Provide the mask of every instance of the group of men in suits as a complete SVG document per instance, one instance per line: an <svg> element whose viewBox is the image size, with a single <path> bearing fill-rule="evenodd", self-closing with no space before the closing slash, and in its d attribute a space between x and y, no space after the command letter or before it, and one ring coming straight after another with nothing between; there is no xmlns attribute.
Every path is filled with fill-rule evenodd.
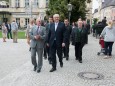
<svg viewBox="0 0 115 86"><path fill-rule="evenodd" d="M48 58L49 62L52 66L51 70L49 71L52 72L56 71L57 64L56 55L58 56L60 64L60 67L63 67L63 53L66 60L69 60L69 50L70 40L71 32L73 32L72 28L69 24L68 19L65 19L64 22L65 23L61 22L60 23L60 18L59 14L54 14L52 18L51 16L49 19L49 22L46 26L46 28L42 26L41 25L41 20L39 19L36 20L36 24L38 25L33 26L33 27L29 33L31 40L30 46L31 48L31 57L32 63L34 66L34 71L38 70L37 71L38 74L39 72L40 74L43 63L43 51L45 45L47 47L45 47L48 54ZM79 62L82 63L82 49L79 48L82 48L78 46L78 48L75 48L75 53L78 52L78 54L75 55L78 56L76 55L80 54L80 56L81 57L75 57L78 59L80 58ZM81 36L82 38L81 33L85 33L81 30L79 29L75 29L77 30L74 30L76 35L76 31L78 30L78 35L74 37L75 38L79 35L80 37L78 41L77 41L74 39L72 39L76 41L75 42L78 42L79 45L83 47L80 43L81 42L80 40ZM36 60L36 51L38 55L38 63ZM82 22L79 22L79 26L82 26ZM77 43L76 43L75 43L75 47L77 47ZM77 51L81 50L80 51L80 52ZM83 27L79 27L81 28Z"/></svg>

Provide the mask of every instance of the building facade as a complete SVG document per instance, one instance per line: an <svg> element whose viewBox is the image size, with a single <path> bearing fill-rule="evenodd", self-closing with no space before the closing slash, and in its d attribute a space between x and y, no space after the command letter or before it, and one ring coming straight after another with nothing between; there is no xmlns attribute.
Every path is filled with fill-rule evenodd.
<svg viewBox="0 0 115 86"><path fill-rule="evenodd" d="M96 12L93 14L93 18L98 18L99 21L101 21L105 16L108 22L110 20L115 20L115 0L98 0L99 5L98 12ZM97 15L98 15L98 16L97 17Z"/></svg>
<svg viewBox="0 0 115 86"><path fill-rule="evenodd" d="M92 0L91 1L90 3L88 3L86 2L87 7L86 10L88 10L87 14L86 15L86 19L90 20L90 25L92 23Z"/></svg>
<svg viewBox="0 0 115 86"><path fill-rule="evenodd" d="M0 17L1 19L0 20L3 22L8 22L6 21L12 22L14 20L17 22L20 27L23 27L29 23L30 18L35 18L33 19L40 18L42 20L44 20L45 15L46 17L46 13L45 13L47 8L46 8L48 5L48 0L9 0L9 6L5 8L1 7L0 9L0 13L1 17ZM3 14L4 12L4 16Z"/></svg>

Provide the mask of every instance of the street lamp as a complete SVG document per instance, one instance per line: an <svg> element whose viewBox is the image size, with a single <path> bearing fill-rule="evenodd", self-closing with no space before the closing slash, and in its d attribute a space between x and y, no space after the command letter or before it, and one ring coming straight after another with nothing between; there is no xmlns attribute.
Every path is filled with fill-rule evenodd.
<svg viewBox="0 0 115 86"><path fill-rule="evenodd" d="M33 3L33 0L31 0L31 19L32 17L32 13L33 5L32 7Z"/></svg>
<svg viewBox="0 0 115 86"><path fill-rule="evenodd" d="M69 16L69 25L70 23L71 14L72 8L72 4L68 4L68 8Z"/></svg>

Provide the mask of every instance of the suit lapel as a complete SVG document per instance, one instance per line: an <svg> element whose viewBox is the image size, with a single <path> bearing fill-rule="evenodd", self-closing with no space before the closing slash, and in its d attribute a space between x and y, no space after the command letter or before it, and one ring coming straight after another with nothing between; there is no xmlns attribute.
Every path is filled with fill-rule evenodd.
<svg viewBox="0 0 115 86"><path fill-rule="evenodd" d="M55 33L55 23L53 23L53 30Z"/></svg>

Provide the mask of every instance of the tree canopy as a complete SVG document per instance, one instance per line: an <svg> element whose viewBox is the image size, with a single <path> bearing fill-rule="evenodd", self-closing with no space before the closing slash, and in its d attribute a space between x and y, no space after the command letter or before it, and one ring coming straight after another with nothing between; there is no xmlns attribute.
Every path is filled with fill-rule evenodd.
<svg viewBox="0 0 115 86"><path fill-rule="evenodd" d="M85 19L86 13L87 12L86 7L86 1L87 1L89 4L91 0L53 0L49 0L49 6L47 11L46 12L47 16L52 15L56 13L60 14L60 17L63 22L64 18L68 18L68 13L69 15L68 10L67 6L69 2L70 3L71 3L73 7L72 9L71 16L71 21L78 21L76 20L80 17L83 19Z"/></svg>

